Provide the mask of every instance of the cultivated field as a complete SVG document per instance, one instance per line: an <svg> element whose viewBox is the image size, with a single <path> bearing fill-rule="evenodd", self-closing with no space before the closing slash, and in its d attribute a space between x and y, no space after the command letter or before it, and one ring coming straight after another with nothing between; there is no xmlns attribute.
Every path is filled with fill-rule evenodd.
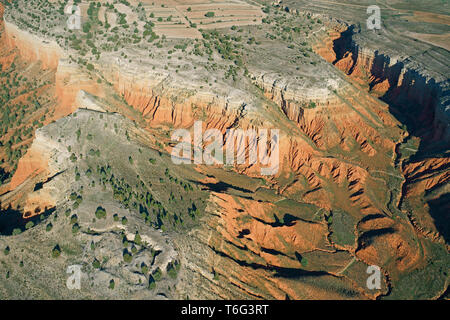
<svg viewBox="0 0 450 320"><path fill-rule="evenodd" d="M133 25L143 32L145 23L140 12L132 9L141 5L145 13L146 18L154 24L153 30L157 35L169 38L184 38L197 39L201 38L201 34L198 29L209 29L228 28L232 26L258 25L262 23L262 19L266 15L262 12L261 7L237 0L228 1L220 0L195 0L191 1L179 0L141 0L143 1L130 0L128 6L126 2L115 4L115 8L116 12L106 9L103 5L98 12L98 20L103 23L107 22L113 28L119 25L120 15L124 15L127 25ZM83 2L79 4L81 12L82 22L87 21L89 4L88 2ZM104 0L99 3L110 3Z"/></svg>
<svg viewBox="0 0 450 320"><path fill-rule="evenodd" d="M205 29L224 28L234 26L253 25L260 24L264 15L260 7L240 1L220 1L208 0L186 1L154 1L148 0L142 2L147 14L152 16L152 21L155 25L154 31L160 35L164 35L169 38L200 38L201 35L198 29Z"/></svg>

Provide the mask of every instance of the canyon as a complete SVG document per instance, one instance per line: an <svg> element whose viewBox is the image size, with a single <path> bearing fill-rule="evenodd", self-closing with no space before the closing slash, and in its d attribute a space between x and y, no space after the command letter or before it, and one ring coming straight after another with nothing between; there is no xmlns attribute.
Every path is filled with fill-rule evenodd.
<svg viewBox="0 0 450 320"><path fill-rule="evenodd" d="M254 26L244 26L261 44L258 49L247 48L246 66L247 74L232 82L207 69L206 58L178 53L185 66L179 69L165 68L166 49L157 48L147 56L136 50L125 50L127 55L107 51L91 62L92 69L76 62L78 53L48 37L19 28L10 14L2 25L1 45L25 65L38 66L53 77L49 86L51 117L34 132L31 145L17 163L17 168L0 190L1 215L20 214L22 227L29 221L35 221L35 226L18 234L2 225L0 244L22 253L10 255L1 268L13 277L0 286L0 294L5 297L17 296L26 291L28 297L72 297L62 282L47 283L18 281L27 272L35 277L63 273L70 262L82 263L93 287L84 287L78 298L314 299L437 299L448 293L448 252L449 124L447 64L448 52L435 54L433 65L371 49L355 26L322 14L276 5L270 7L271 14L295 21L321 20L321 24L308 39L312 55L306 63L291 61L292 49L280 40L269 41L265 37L267 30ZM199 165L176 166L170 162L172 129L181 128L191 130L196 120L203 120L204 130L214 128L225 134L227 129L279 129L280 171L273 176L262 176L258 164L236 165L231 167ZM156 215L165 222L154 231L155 223L145 212L150 209L137 192L142 189L169 214ZM109 185L115 178L132 187L136 206L126 204ZM367 269L371 265L379 265L383 273L381 290L371 290L366 287ZM120 261L122 230L127 240L140 250L127 265ZM81 231L61 240L65 233L71 233L65 214L69 209L76 214ZM97 206L105 207L108 214L106 221L88 216ZM133 269L136 263L152 261L150 274L142 274ZM56 264L49 253L56 243L65 243ZM164 279L156 284L157 291L147 290L159 267ZM82 195L81 209L73 205L69 196L74 192ZM181 265L176 280L168 276L171 263ZM113 219L112 212L127 217L128 224L122 225ZM99 271L89 265L101 256L105 258ZM149 245L134 243L134 234L138 231ZM23 270L14 269L15 258L26 262ZM114 278L117 290L108 290L107 283ZM46 233L44 224L51 219L54 228ZM87 248L92 241L99 244L91 253ZM0 61L12 60L5 52Z"/></svg>

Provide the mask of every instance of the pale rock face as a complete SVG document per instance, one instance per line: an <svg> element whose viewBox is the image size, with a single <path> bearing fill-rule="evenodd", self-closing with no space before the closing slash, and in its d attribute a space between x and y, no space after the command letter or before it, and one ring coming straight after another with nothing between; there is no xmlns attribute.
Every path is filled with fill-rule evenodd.
<svg viewBox="0 0 450 320"><path fill-rule="evenodd" d="M245 128L271 127L280 128L280 172L268 181L277 201L262 201L211 191L206 212L212 215L201 221L201 226L185 236L176 237L177 251L167 238L154 231L141 237L153 247L164 252L156 259L163 270L170 262L180 257L186 269L178 288L183 296L193 293L196 297L217 298L285 298L286 294L301 300L300 291L307 292L309 298L342 298L341 294L322 291L311 283L301 284L275 277L266 267L305 269L315 272L327 267L326 281L338 281L346 288L357 288L359 298L375 298L377 294L365 292L361 285L355 285L351 275L342 275L356 255L360 261L376 264L382 261L394 261L396 269L404 270L420 260L403 224L388 217L373 220L351 228L350 234L392 227L396 230L384 242L378 239L356 253L359 243L335 244L329 238L330 227L324 220L316 221L316 214L333 212L338 200L359 220L380 214L390 202L398 204L402 195L392 193L402 189L404 182L400 170L393 165L397 145L405 138L398 128L399 122L389 113L388 106L358 88L339 73L330 71L334 66L326 65L329 76L317 83L291 79L281 73L255 69L250 71L253 81L270 101L262 103L243 87L237 88L222 82L202 89L200 75L194 72L177 74L163 70L161 62L155 69L149 62L132 63L113 54L107 54L93 64L96 70L129 105L142 114L149 128L161 125L188 128L203 114L206 128L217 128L222 132L231 127ZM73 176L63 173L73 167L67 145L58 141L58 137L49 135L49 127L63 126L72 120L68 115L78 109L78 117L85 118L110 110L102 98L107 98L104 87L88 77L85 71L70 62L56 43L36 37L7 22L6 35L8 45L17 47L25 59L42 61L42 67L56 69L56 94L59 99L58 122L36 131L36 139L27 153L21 160L10 185L11 189L24 190L50 178L42 189L28 192L24 201L27 216L37 214L46 208L66 203ZM448 97L442 95L436 101L436 93L448 92L448 83L431 77L410 64L397 69L403 58L380 55L373 50L354 44L338 62L332 48L333 42L340 34L337 27L324 42L325 46L315 48L328 62L336 62L337 67L357 79L360 68L373 71L370 78L377 92L392 93L392 99L405 96L426 108L435 108L434 126L443 132L436 137L449 137L448 122ZM285 199L279 195L295 198L314 207L313 216L275 227L279 221L273 217L275 212L282 210L275 205ZM248 177L260 177L258 166L243 166L234 170ZM299 259L297 252L306 255L319 251L321 255L310 259L312 266L307 269ZM448 178L445 173L431 179L425 179L426 188L431 189ZM426 169L446 168L447 161L436 160L423 163ZM403 168L407 176L426 174L415 165ZM384 181L385 168L389 176L400 177L393 187ZM338 248L342 251L336 260L321 260L323 256L335 254ZM215 284L211 272L213 268L225 280ZM134 239L134 233L120 225L130 240ZM108 281L107 274L101 273L100 282ZM146 278L133 274L133 282ZM263 280L265 291L256 290ZM130 123L123 121L122 126L132 128ZM249 232L244 237L240 234L244 229ZM242 253L242 246L251 249ZM273 109L266 107L271 100ZM407 190L414 195L414 187ZM333 261L329 266L322 261ZM119 116L104 113L112 118ZM385 245L393 246L385 251Z"/></svg>
<svg viewBox="0 0 450 320"><path fill-rule="evenodd" d="M94 111L102 112L106 112L95 100L95 99L83 90L80 90L77 95L76 98L74 106L77 108L93 110Z"/></svg>
<svg viewBox="0 0 450 320"><path fill-rule="evenodd" d="M55 41L41 38L26 31L20 29L12 23L5 21L6 44L12 48L17 47L20 52L22 57L27 60L32 61L41 60L43 69L51 68L55 69L58 65L59 60L63 54L63 51Z"/></svg>

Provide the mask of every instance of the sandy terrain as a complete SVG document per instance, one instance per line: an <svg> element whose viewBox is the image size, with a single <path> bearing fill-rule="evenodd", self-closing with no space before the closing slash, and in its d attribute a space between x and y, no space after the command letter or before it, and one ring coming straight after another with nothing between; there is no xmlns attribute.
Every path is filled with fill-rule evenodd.
<svg viewBox="0 0 450 320"><path fill-rule="evenodd" d="M403 20L404 19L411 22L421 22L434 23L446 25L450 25L450 16L441 14L430 13L428 12L414 11L414 15L411 17L412 16L403 17Z"/></svg>
<svg viewBox="0 0 450 320"><path fill-rule="evenodd" d="M427 43L436 46L443 48L449 51L450 51L450 33L445 34L441 35L433 34L423 34L417 33L410 32L406 33L407 36Z"/></svg>

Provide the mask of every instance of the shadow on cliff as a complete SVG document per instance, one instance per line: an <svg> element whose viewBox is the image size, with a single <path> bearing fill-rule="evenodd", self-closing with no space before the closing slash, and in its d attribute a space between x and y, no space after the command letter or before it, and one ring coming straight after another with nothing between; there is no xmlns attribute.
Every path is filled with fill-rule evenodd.
<svg viewBox="0 0 450 320"><path fill-rule="evenodd" d="M386 78L389 82L390 88L380 99L389 105L389 110L411 135L420 138L420 143L417 154L418 155L425 152L448 149L448 145L444 140L444 128L437 125L436 116L436 112L439 102L441 96L449 93L442 91L434 79L427 80L425 77L414 70L408 69L403 75L401 81L401 85L398 86L402 70L405 66L400 62L390 67Z"/></svg>
<svg viewBox="0 0 450 320"><path fill-rule="evenodd" d="M8 180L11 176L11 173L4 170L4 168L0 167L0 186L2 185L4 181Z"/></svg>
<svg viewBox="0 0 450 320"><path fill-rule="evenodd" d="M22 231L26 230L25 226L29 221L33 222L33 225L36 225L42 221L55 211L55 208L53 208L46 210L41 214L28 219L24 219L21 211L13 209L10 205L8 208L1 210L0 208L0 234L8 236L13 234L13 232Z"/></svg>
<svg viewBox="0 0 450 320"><path fill-rule="evenodd" d="M347 52L351 49L352 45L352 38L355 32L355 26L350 26L343 32L342 32L340 37L333 41L333 50L335 54L336 58L332 63L333 65L335 64L342 59L343 59ZM356 65L356 58L354 55L353 60L353 66Z"/></svg>
<svg viewBox="0 0 450 320"><path fill-rule="evenodd" d="M437 107L443 108L450 106L450 99L447 99L444 106L439 106L442 97L449 96L450 92L446 91L433 79L428 79L422 74L412 69L408 69L406 64L408 60L397 62L376 50L373 54L373 61L370 67L368 84L371 91L378 85L387 81L389 85L388 89L379 99L389 105L389 110L410 134L420 139L420 144L416 155L420 157L422 153L438 153L449 148L449 143L443 139L448 125L447 120L439 118L436 114ZM336 56L334 65L346 57L347 53L352 52L352 61L349 70L342 70L351 76L360 58L360 48L353 42L353 36L358 32L354 26L350 26L339 38L333 41L333 49Z"/></svg>
<svg viewBox="0 0 450 320"><path fill-rule="evenodd" d="M430 206L430 214L434 221L436 228L439 232L444 238L446 243L450 243L450 222L449 224L450 218L450 193L442 194L439 198L432 200L428 201L428 205Z"/></svg>

